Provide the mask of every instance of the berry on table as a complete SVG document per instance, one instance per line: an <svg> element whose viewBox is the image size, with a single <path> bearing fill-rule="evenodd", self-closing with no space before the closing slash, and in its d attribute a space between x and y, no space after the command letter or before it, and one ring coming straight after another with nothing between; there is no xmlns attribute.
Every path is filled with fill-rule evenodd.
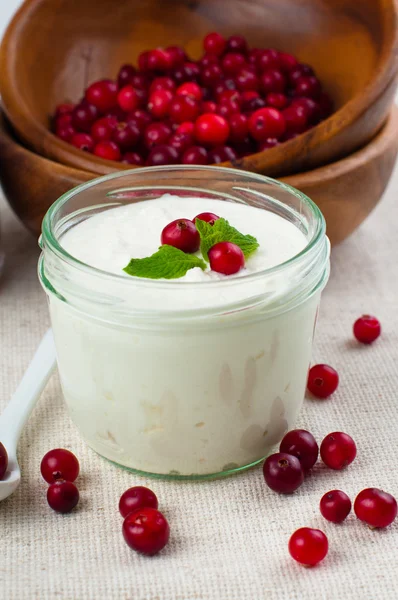
<svg viewBox="0 0 398 600"><path fill-rule="evenodd" d="M291 494L300 487L304 480L304 472L301 463L297 457L283 452L279 452L271 455L265 461L263 467L263 473L265 481L270 488L274 491L285 494Z"/></svg>
<svg viewBox="0 0 398 600"><path fill-rule="evenodd" d="M330 366L325 364L316 364L309 371L307 385L308 390L316 397L324 399L328 397L336 391L339 383L339 377L337 371Z"/></svg>
<svg viewBox="0 0 398 600"><path fill-rule="evenodd" d="M353 332L356 339L360 342L364 344L370 344L374 342L380 335L381 331L381 325L379 321L376 317L369 315L363 315L355 321L353 328Z"/></svg>
<svg viewBox="0 0 398 600"><path fill-rule="evenodd" d="M173 246L187 253L194 253L199 249L200 243L200 237L195 225L190 219L182 218L173 221L164 227L161 236L161 241L162 245L168 245Z"/></svg>
<svg viewBox="0 0 398 600"><path fill-rule="evenodd" d="M356 456L357 451L355 443L351 436L343 432L334 432L327 435L322 442L320 448L320 454L323 462L330 468L336 470L341 470L353 462Z"/></svg>
<svg viewBox="0 0 398 600"><path fill-rule="evenodd" d="M49 505L54 511L62 513L68 513L79 503L79 493L77 488L74 483L60 479L50 485L47 492L47 500Z"/></svg>
<svg viewBox="0 0 398 600"><path fill-rule="evenodd" d="M209 250L208 255L211 269L216 272L226 275L231 275L236 273L244 267L245 263L244 255L241 249L236 245L230 242L220 242L216 244Z"/></svg>
<svg viewBox="0 0 398 600"><path fill-rule="evenodd" d="M75 455L69 451L70 450L58 448L60 449L54 449L46 453L41 462L41 473L46 482L52 483L60 479L72 482L75 481L79 473L79 463Z"/></svg>
<svg viewBox="0 0 398 600"><path fill-rule="evenodd" d="M149 507L156 509L158 508L158 501L156 495L149 489L143 486L137 486L130 488L123 493L119 501L119 511L123 518L127 517L128 514L137 510L141 510L142 508Z"/></svg>
<svg viewBox="0 0 398 600"><path fill-rule="evenodd" d="M0 479L1 481L4 477L8 467L8 455L6 449L2 443L0 441Z"/></svg>
<svg viewBox="0 0 398 600"><path fill-rule="evenodd" d="M320 501L320 511L323 517L329 521L337 524L343 522L347 517L351 510L352 504L350 499L346 493L340 490L331 490L322 497Z"/></svg>
<svg viewBox="0 0 398 600"><path fill-rule="evenodd" d="M280 444L280 452L295 456L299 460L304 471L308 471L313 467L317 460L319 452L318 445L313 435L308 431L300 429L290 431L285 435Z"/></svg>
<svg viewBox="0 0 398 600"><path fill-rule="evenodd" d="M164 548L168 542L170 533L169 525L166 519L161 512L154 508L146 507L128 514L124 521L122 530L125 541L132 549L147 555L154 555Z"/></svg>
<svg viewBox="0 0 398 600"><path fill-rule="evenodd" d="M288 546L290 554L294 560L305 566L314 566L323 560L326 556L328 552L328 540L326 536L321 530L304 527L295 531L290 538Z"/></svg>
<svg viewBox="0 0 398 600"><path fill-rule="evenodd" d="M392 495L376 488L368 488L361 491L356 498L354 502L354 510L357 518L366 523L372 528L383 528L389 526L395 519L397 515L397 501Z"/></svg>

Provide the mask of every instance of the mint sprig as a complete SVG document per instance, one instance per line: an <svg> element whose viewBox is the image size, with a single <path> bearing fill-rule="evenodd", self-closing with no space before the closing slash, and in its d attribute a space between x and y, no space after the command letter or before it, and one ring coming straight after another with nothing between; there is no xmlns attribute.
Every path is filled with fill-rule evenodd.
<svg viewBox="0 0 398 600"><path fill-rule="evenodd" d="M196 219L195 223L200 236L201 242L200 249L204 259L209 262L208 252L214 245L220 242L230 242L240 247L246 259L260 246L256 238L250 235L245 235L241 233L236 229L230 225L228 221L222 218L218 218L212 225L204 221Z"/></svg>
<svg viewBox="0 0 398 600"><path fill-rule="evenodd" d="M168 245L162 245L156 253L149 257L137 259L133 258L123 270L129 275L137 277L153 279L175 279L183 277L191 268L199 267L205 271L206 265L202 259L192 254L187 254L175 247Z"/></svg>

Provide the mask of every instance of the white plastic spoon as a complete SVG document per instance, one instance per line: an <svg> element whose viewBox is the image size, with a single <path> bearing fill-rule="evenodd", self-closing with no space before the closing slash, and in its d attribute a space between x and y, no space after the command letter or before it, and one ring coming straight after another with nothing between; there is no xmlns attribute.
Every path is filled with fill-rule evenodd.
<svg viewBox="0 0 398 600"><path fill-rule="evenodd" d="M20 484L21 474L16 454L17 446L22 430L28 419L56 364L56 356L52 331L48 330L44 336L16 391L0 417L0 439L8 454L8 467L4 479L0 480L0 501L12 494Z"/></svg>

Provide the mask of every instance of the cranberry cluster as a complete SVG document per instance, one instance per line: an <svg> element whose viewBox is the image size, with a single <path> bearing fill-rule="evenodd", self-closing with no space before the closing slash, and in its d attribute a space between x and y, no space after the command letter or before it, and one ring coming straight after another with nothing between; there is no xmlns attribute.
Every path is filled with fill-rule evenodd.
<svg viewBox="0 0 398 600"><path fill-rule="evenodd" d="M226 39L220 33L212 32L203 39L204 55L197 61L193 61L180 46L158 48L139 54L137 68L130 64L122 66L115 81L105 79L94 82L86 89L84 97L76 104L62 104L57 106L53 120L55 135L76 147L106 159L136 165L198 164L203 165L233 160L275 146L300 134L329 116L333 109L331 100L322 87L311 66L301 63L292 55L272 49L249 48L245 37L234 35Z"/></svg>

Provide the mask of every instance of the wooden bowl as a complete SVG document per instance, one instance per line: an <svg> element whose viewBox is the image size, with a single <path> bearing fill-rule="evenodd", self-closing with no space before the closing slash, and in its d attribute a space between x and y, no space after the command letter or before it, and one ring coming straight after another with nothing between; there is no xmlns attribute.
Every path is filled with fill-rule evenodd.
<svg viewBox="0 0 398 600"><path fill-rule="evenodd" d="M273 176L278 176L304 171L348 155L368 142L382 126L390 109L396 85L397 67L397 13L395 0L224 0L71 0L26 0L8 27L1 49L0 71L2 75L0 88L5 110L15 130L26 145L38 153L64 164L99 174L113 172L115 164L82 152L57 138L48 130L49 118L56 104L68 100L78 101L88 83L102 77L115 77L119 66L126 61L135 61L140 51L161 45L182 44L195 59L201 54L201 37L214 28L226 34L242 32L254 46L273 46L298 55L301 60L314 66L326 90L332 97L338 110L328 119L315 128L284 144L237 161L233 166Z"/></svg>
<svg viewBox="0 0 398 600"><path fill-rule="evenodd" d="M379 201L389 180L398 151L398 108L394 108L384 128L367 146L344 159L320 168L281 179L304 192L318 204L326 218L328 234L333 245L340 242L353 232L369 214ZM96 176L94 173L76 169L53 162L29 151L14 139L4 121L0 117L0 181L10 204L16 214L35 235L39 235L42 218L49 207L58 197L71 188Z"/></svg>

